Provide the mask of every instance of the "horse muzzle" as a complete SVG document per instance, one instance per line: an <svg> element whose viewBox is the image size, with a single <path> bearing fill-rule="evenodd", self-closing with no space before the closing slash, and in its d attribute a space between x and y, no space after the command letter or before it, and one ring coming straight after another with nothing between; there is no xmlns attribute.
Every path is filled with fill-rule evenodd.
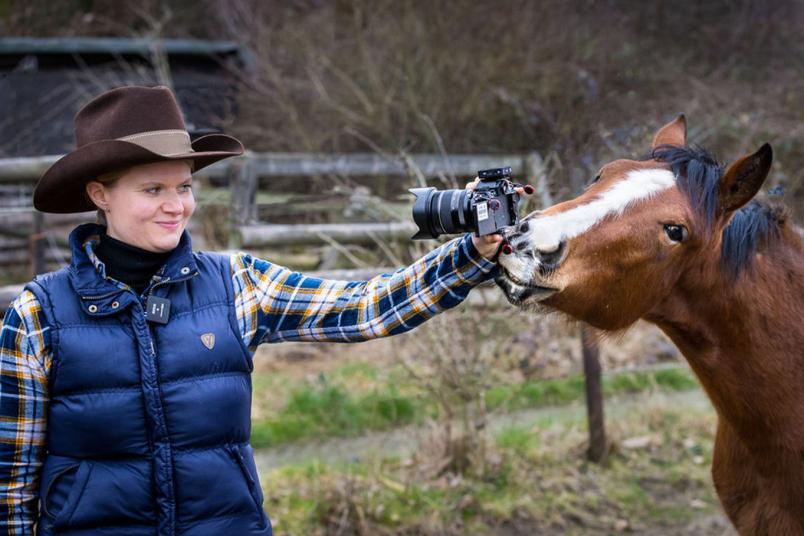
<svg viewBox="0 0 804 536"><path fill-rule="evenodd" d="M504 235L510 248L508 256L513 255L521 259L532 260L538 267L542 274L550 273L558 269L567 256L567 241L553 229L540 223L539 218L524 219L518 226L508 228L509 232Z"/></svg>
<svg viewBox="0 0 804 536"><path fill-rule="evenodd" d="M522 306L534 302L541 302L545 300L561 290L557 288L548 286L540 281L525 281L519 278L514 275L501 265L497 276L494 281L501 289L510 303L517 306Z"/></svg>

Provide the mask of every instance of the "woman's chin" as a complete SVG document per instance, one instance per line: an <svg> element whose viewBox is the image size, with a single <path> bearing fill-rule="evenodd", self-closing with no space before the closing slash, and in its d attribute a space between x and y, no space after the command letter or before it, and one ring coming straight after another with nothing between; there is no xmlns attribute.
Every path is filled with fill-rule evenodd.
<svg viewBox="0 0 804 536"><path fill-rule="evenodd" d="M184 228L180 227L172 230L168 230L160 229L157 235L152 237L151 244L153 249L161 252L165 252L173 250L179 244Z"/></svg>
<svg viewBox="0 0 804 536"><path fill-rule="evenodd" d="M155 246L156 250L161 253L166 253L171 251L177 247L179 243L178 238L177 240L163 241Z"/></svg>
<svg viewBox="0 0 804 536"><path fill-rule="evenodd" d="M180 235L176 236L161 236L154 239L145 244L142 248L155 253L166 253L171 251L176 248L180 241Z"/></svg>

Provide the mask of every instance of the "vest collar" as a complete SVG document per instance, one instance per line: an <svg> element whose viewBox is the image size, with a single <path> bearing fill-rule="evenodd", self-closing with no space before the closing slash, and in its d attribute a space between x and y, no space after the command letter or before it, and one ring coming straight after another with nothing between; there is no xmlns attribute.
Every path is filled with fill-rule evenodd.
<svg viewBox="0 0 804 536"><path fill-rule="evenodd" d="M71 232L69 240L72 256L70 271L70 277L74 287L83 300L106 299L111 299L126 288L106 278L103 263L99 261L92 251L101 234L105 229L102 225L90 223L78 226ZM155 275L162 281L182 280L197 272L197 267L194 257L189 233L185 229L176 248L172 251L165 264ZM110 313L117 312L110 309Z"/></svg>

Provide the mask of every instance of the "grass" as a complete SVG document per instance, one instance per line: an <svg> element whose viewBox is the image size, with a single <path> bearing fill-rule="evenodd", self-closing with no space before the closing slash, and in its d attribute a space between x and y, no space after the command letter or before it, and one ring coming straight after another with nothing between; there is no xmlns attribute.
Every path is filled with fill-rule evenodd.
<svg viewBox="0 0 804 536"><path fill-rule="evenodd" d="M604 467L585 461L585 424L582 418L572 417L542 422L530 427L508 427L497 434L489 451L485 474L423 478L416 467L429 453L420 451L411 459L386 459L330 465L316 461L288 466L265 473L267 509L281 534L327 534L339 531L345 534L497 534L505 526L513 533L609 534L623 531L680 533L694 517L719 510L709 476L715 415L710 409L685 408L663 402L662 395L650 395L627 416L610 423L610 434L614 441L613 453ZM652 439L638 448L617 447L622 438L645 436Z"/></svg>
<svg viewBox="0 0 804 536"><path fill-rule="evenodd" d="M275 400L283 400L270 410L261 409L260 414L265 415L270 413L270 417L255 420L252 424L252 443L255 448L275 446L299 441L361 435L369 431L386 429L423 422L427 417L435 417L437 411L435 403L427 394L404 382L396 370L385 376L370 365L363 363L350 363L326 376L295 384L281 391L282 379L274 378L270 381L263 377L255 378L255 391L266 389L279 389ZM571 377L545 380L531 380L518 384L500 384L489 388L486 393L486 403L491 410L510 411L555 405L562 405L584 400L584 379L580 374ZM682 391L696 388L698 384L689 370L681 368L669 368L652 371L636 372L624 372L604 377L603 382L605 396L653 391L664 392Z"/></svg>
<svg viewBox="0 0 804 536"><path fill-rule="evenodd" d="M400 395L392 385L382 392L374 392L361 397L354 397L342 386L325 386L320 388L314 387L306 387L292 392L289 399L276 418L252 423L252 444L256 447L271 446L306 439L358 435L368 430L375 430L413 423L419 413L420 402L415 399Z"/></svg>

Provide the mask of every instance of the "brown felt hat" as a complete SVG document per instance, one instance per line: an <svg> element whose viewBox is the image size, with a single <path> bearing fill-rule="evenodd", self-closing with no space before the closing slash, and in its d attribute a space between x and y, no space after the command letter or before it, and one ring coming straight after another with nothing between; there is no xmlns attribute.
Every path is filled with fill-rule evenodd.
<svg viewBox="0 0 804 536"><path fill-rule="evenodd" d="M243 144L233 137L221 134L211 134L200 137L191 143L178 103L169 88L162 86L153 87L125 86L103 93L86 104L75 116L76 149L55 162L41 177L34 190L34 207L40 211L54 213L69 213L90 211L96 208L85 194L85 184L103 174L124 169L135 165L174 160L192 160L194 172L222 159L243 154Z"/></svg>

